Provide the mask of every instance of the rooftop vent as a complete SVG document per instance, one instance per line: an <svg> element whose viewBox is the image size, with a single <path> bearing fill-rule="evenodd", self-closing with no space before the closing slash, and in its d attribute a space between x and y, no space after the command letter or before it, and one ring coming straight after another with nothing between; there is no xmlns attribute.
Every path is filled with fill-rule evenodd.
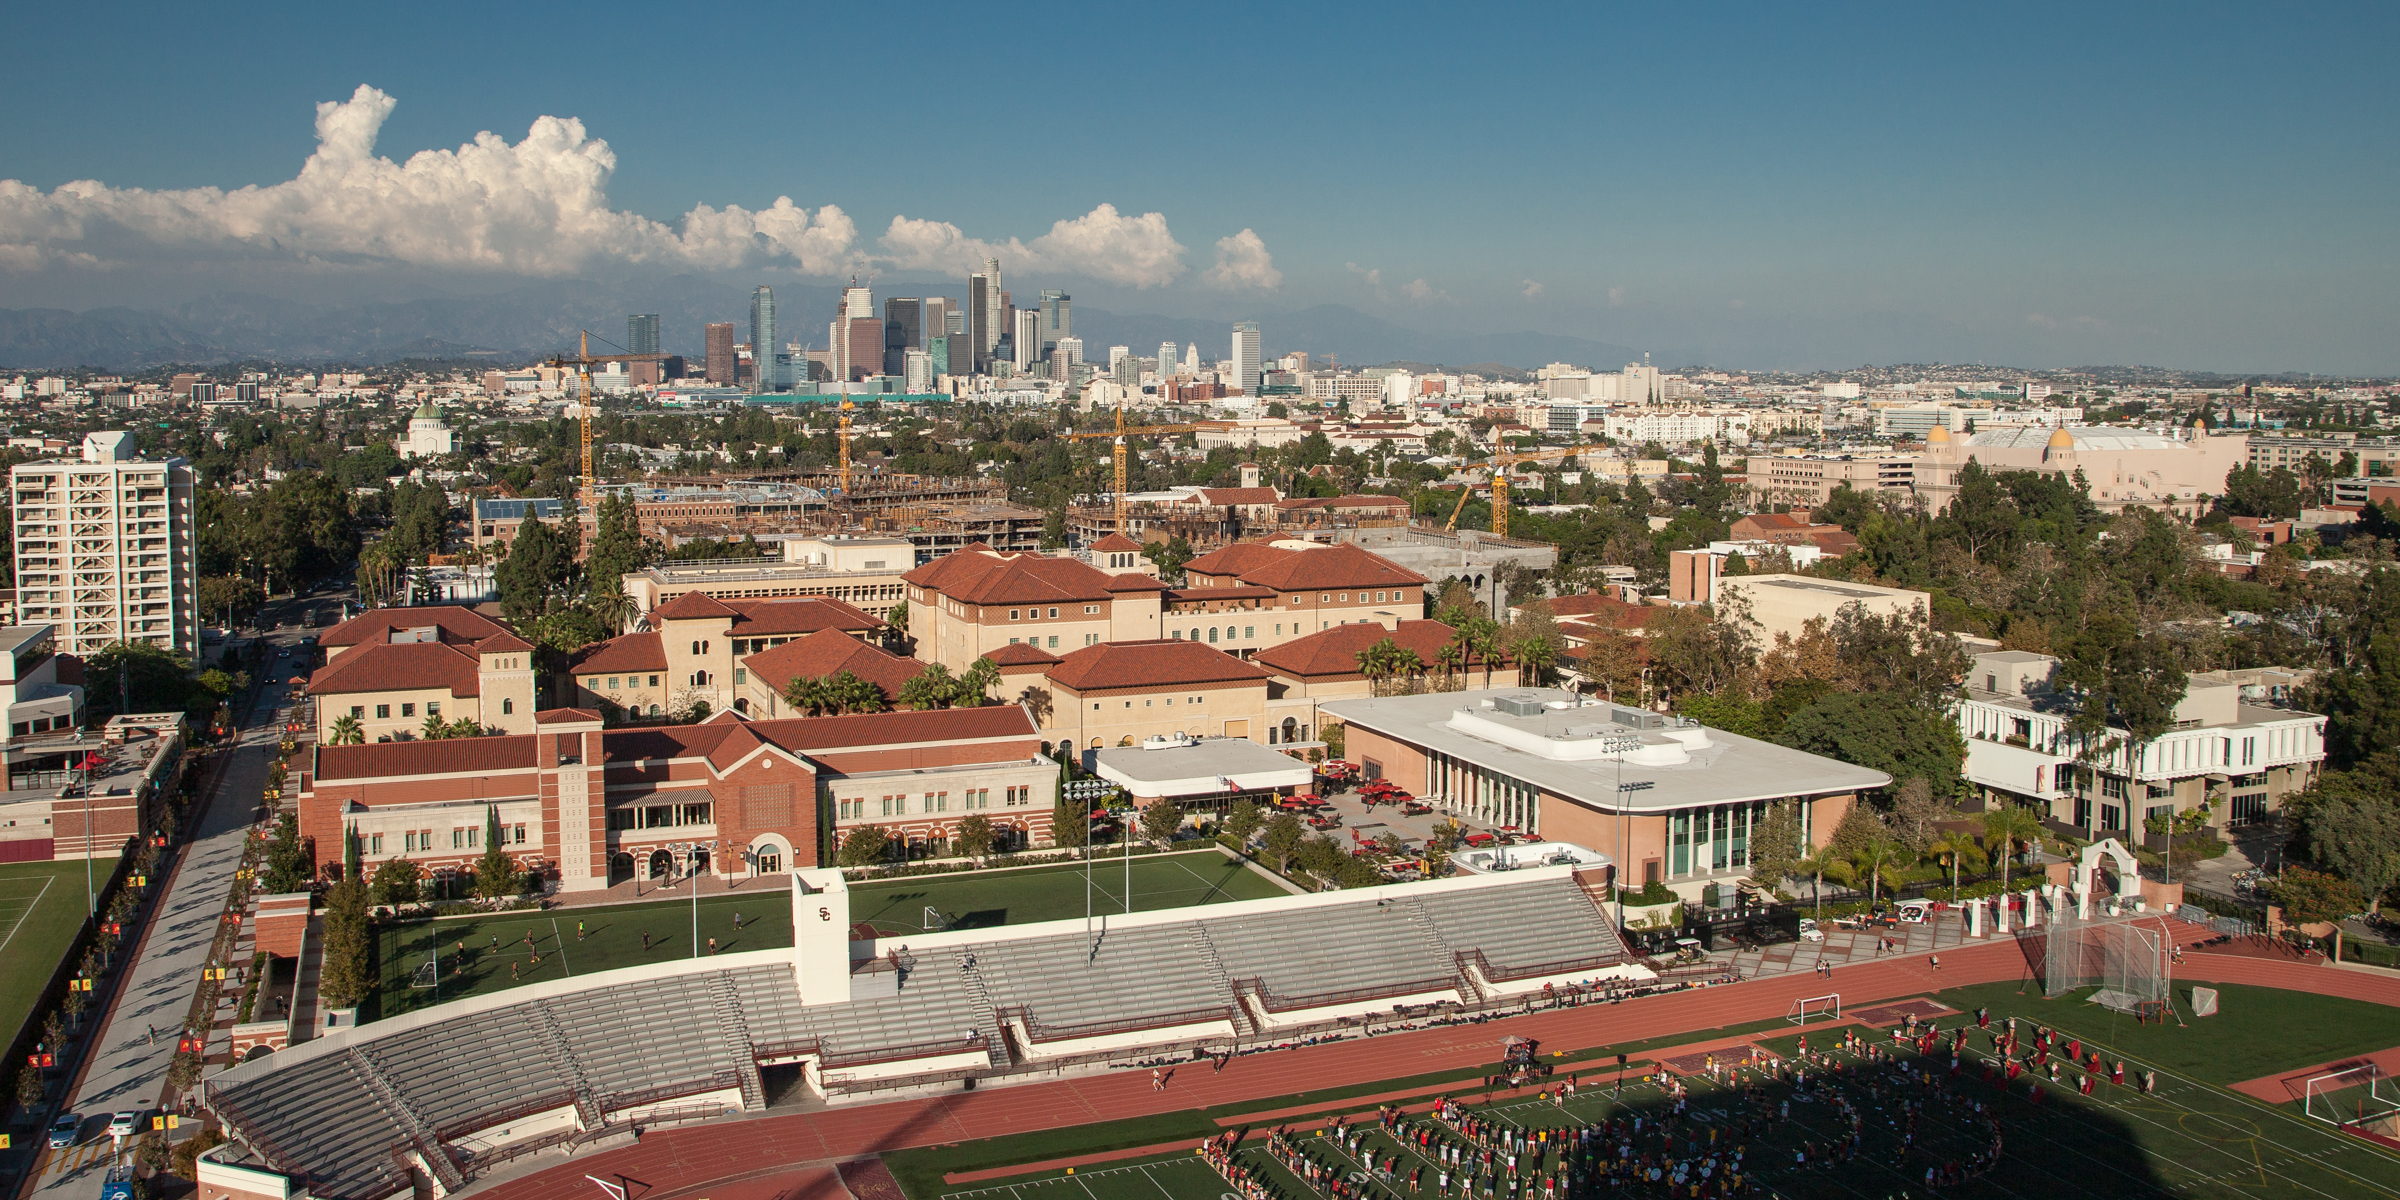
<svg viewBox="0 0 2400 1200"><path fill-rule="evenodd" d="M1537 695L1505 696L1496 699L1495 706L1501 711L1517 717L1533 717L1542 715L1545 710L1543 698Z"/></svg>
<svg viewBox="0 0 2400 1200"><path fill-rule="evenodd" d="M1661 714L1646 710L1616 706L1613 712L1613 718L1617 724L1633 729L1650 730L1663 728L1665 723Z"/></svg>

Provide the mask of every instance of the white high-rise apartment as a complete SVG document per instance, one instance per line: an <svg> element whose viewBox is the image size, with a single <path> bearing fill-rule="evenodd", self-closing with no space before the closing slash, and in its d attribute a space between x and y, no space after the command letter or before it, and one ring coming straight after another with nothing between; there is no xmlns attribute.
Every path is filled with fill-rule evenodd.
<svg viewBox="0 0 2400 1200"><path fill-rule="evenodd" d="M1177 361L1179 356L1175 345L1171 340L1160 343L1158 354L1158 374L1161 382L1178 373Z"/></svg>
<svg viewBox="0 0 2400 1200"><path fill-rule="evenodd" d="M53 626L58 651L86 657L117 641L143 642L189 656L200 647L196 576L194 471L181 456L155 461L137 459L132 433L107 430L86 435L79 458L24 463L11 470L19 623Z"/></svg>
<svg viewBox="0 0 2400 1200"><path fill-rule="evenodd" d="M1021 373L1027 371L1039 360L1040 344L1040 312L1033 309L1017 309L1014 315L1013 343L1015 364Z"/></svg>
<svg viewBox="0 0 2400 1200"><path fill-rule="evenodd" d="M1233 382L1248 396L1257 396L1261 378L1261 332L1257 322L1241 322L1233 326L1231 355Z"/></svg>

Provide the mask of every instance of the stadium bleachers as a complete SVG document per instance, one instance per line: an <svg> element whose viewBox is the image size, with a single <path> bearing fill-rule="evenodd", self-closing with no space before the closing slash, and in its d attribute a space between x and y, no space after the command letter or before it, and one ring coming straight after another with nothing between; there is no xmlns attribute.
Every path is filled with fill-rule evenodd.
<svg viewBox="0 0 2400 1200"><path fill-rule="evenodd" d="M744 1105L760 1103L756 1058L814 1058L829 1085L872 1063L870 1088L910 1082L908 1061L941 1061L954 1077L959 1055L988 1051L991 1072L1019 1066L1002 1033L1004 1013L1034 1044L1179 1027L1222 1021L1237 1036L1259 1032L1242 992L1284 1029L1380 999L1455 993L1467 1004L1485 999L1460 972L1463 957L1493 976L1627 958L1605 916L1569 877L1546 875L1460 888L1219 905L1140 918L1088 938L1081 924L887 947L887 957L853 968L850 1001L808 1005L792 964L756 954L740 965L702 960L628 979L623 971L549 986L516 1001L508 992L415 1013L233 1067L207 1080L202 1099L268 1166L304 1176L316 1200L380 1200L410 1186L405 1154L431 1134L445 1145L527 1114L573 1105L585 1127L652 1106L738 1088Z"/></svg>

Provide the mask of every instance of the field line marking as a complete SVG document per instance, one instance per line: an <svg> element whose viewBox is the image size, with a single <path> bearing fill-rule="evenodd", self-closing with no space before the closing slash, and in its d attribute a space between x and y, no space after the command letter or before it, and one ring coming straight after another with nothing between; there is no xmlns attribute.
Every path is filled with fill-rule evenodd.
<svg viewBox="0 0 2400 1200"><path fill-rule="evenodd" d="M1098 1200L1097 1194L1092 1192L1087 1183L1080 1179L1076 1180L1082 1189L1091 1200Z"/></svg>
<svg viewBox="0 0 2400 1200"><path fill-rule="evenodd" d="M45 880L41 889L14 922L5 938L0 938L0 951L4 951L28 918L36 911L41 900L57 877L52 875Z"/></svg>
<svg viewBox="0 0 2400 1200"><path fill-rule="evenodd" d="M571 977L572 973L566 953L563 932L558 924L558 920L555 916L553 920L554 936L558 941L560 963L563 971L567 977Z"/></svg>
<svg viewBox="0 0 2400 1200"><path fill-rule="evenodd" d="M1211 882L1190 867L1187 863L1177 862L1173 864L1203 884L1205 889L1202 894L1201 904L1208 903L1210 895L1223 894L1228 900L1232 899L1231 895L1223 891L1221 884Z"/></svg>
<svg viewBox="0 0 2400 1200"><path fill-rule="evenodd" d="M1151 1172L1148 1164L1143 1164L1140 1168L1140 1172L1144 1175L1145 1179L1152 1183L1169 1200L1176 1200L1174 1194L1166 1189L1155 1177Z"/></svg>

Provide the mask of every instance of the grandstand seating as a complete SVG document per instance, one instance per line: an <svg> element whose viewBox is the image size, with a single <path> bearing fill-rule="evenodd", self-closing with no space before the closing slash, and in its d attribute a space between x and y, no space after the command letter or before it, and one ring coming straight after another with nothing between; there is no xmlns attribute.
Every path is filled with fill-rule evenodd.
<svg viewBox="0 0 2400 1200"><path fill-rule="evenodd" d="M208 1079L202 1099L269 1166L305 1177L316 1200L379 1200L409 1186L405 1154L431 1134L446 1144L541 1109L575 1106L586 1128L626 1111L739 1087L745 1104L762 1103L755 1059L813 1057L829 1078L865 1064L900 1064L889 1082L908 1082L907 1063L984 1050L994 1071L1016 1062L999 1031L1009 1018L1035 1043L1222 1021L1235 1033L1255 1032L1242 991L1286 1027L1309 1020L1307 1010L1453 990L1469 1003L1484 998L1460 972L1462 955L1495 977L1530 968L1622 960L1628 957L1602 913L1569 877L1544 875L1474 888L1407 890L1343 902L1229 904L1144 917L1089 940L1080 924L890 948L889 956L855 972L849 1002L806 1005L792 965L757 953L738 963L697 959L683 973L628 980L619 972L513 1000L513 992L436 1007L236 1066Z"/></svg>

